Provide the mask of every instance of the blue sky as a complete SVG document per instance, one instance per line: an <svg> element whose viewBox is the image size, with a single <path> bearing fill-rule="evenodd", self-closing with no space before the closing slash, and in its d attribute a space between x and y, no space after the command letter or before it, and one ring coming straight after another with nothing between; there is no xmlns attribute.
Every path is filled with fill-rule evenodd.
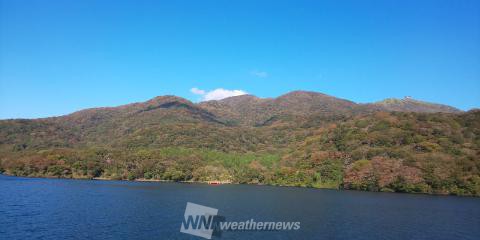
<svg viewBox="0 0 480 240"><path fill-rule="evenodd" d="M173 94L195 101L231 94L246 92L261 97L274 97L293 90L317 91L358 102L371 102L390 97L402 98L407 95L423 100L447 104L466 110L480 106L480 1L427 1L371 1L367 0L357 1L190 1L54 0L46 1L0 0L0 118L35 118L66 114L83 108L118 105L146 100L159 95Z"/></svg>

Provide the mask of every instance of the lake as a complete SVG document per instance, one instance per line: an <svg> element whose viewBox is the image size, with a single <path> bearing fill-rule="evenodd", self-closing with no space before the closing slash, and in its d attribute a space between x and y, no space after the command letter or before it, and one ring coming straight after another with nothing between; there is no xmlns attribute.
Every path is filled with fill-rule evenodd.
<svg viewBox="0 0 480 240"><path fill-rule="evenodd" d="M219 214L229 221L244 221L252 219L256 221L293 222L300 222L300 230L278 231L223 231L220 238L214 235L213 239L433 239L480 239L480 198L443 196L327 190L302 188L244 185L219 185L142 182L77 180L55 179L23 178L0 175L0 239L156 239L204 239L179 232L182 223L187 201L217 209Z"/></svg>

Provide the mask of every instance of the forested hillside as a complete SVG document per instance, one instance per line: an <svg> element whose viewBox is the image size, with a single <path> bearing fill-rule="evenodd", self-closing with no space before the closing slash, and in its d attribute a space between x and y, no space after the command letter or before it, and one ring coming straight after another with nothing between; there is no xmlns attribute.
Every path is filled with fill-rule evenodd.
<svg viewBox="0 0 480 240"><path fill-rule="evenodd" d="M353 189L373 191L384 191L471 195L480 196L480 111L463 112L451 107L423 102L411 99L389 100L371 104L360 104L319 93L297 91L272 99L263 99L248 95L196 104L175 96L158 97L146 102L106 108L88 109L60 117L28 120L0 120L0 171L10 175L71 178L152 179L179 181L207 181L211 180L279 185Z"/></svg>

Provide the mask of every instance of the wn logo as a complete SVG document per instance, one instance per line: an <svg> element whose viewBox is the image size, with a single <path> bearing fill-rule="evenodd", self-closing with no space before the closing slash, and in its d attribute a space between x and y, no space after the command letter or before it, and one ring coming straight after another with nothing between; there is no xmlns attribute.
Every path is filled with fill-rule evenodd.
<svg viewBox="0 0 480 240"><path fill-rule="evenodd" d="M218 213L218 209L208 207L188 202L185 211L180 231L181 232L208 239L212 239L212 235L220 238L222 231L280 231L300 230L300 222L270 221L255 221L253 218L246 221L225 221L225 217L217 215Z"/></svg>
<svg viewBox="0 0 480 240"><path fill-rule="evenodd" d="M211 239L212 235L220 235L220 230L218 227L218 221L224 221L224 217L218 216L217 217L218 209L216 209L200 205L189 202L187 203L181 227L180 232L202 237L207 239Z"/></svg>

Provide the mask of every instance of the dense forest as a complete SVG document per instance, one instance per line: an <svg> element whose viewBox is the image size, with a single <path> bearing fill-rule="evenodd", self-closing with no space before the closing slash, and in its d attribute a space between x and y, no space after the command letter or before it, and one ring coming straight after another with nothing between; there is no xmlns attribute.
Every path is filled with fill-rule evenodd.
<svg viewBox="0 0 480 240"><path fill-rule="evenodd" d="M370 104L359 104L318 93L297 91L272 99L262 99L247 95L195 104L184 99L172 96L157 97L146 102L107 108L88 109L60 117L28 120L0 120L0 173L21 176L74 178L99 178L123 180L148 179L179 181L223 181L235 183L243 183L377 191L426 193L480 196L480 110L463 112L447 106L427 103L411 99L392 99Z"/></svg>

